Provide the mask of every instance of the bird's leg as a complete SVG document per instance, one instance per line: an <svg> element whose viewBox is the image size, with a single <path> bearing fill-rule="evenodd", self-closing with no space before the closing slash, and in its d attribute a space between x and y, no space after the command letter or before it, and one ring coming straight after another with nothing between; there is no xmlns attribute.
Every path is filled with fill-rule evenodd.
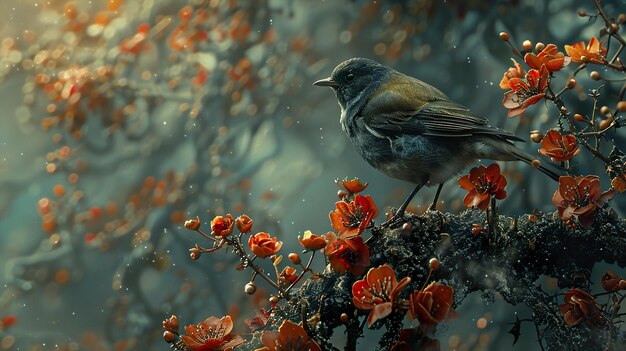
<svg viewBox="0 0 626 351"><path fill-rule="evenodd" d="M408 196L397 211L396 212L390 219L380 225L385 226L389 225L402 218L406 209L413 198L421 188L424 184L418 184L414 189Z"/></svg>
<svg viewBox="0 0 626 351"><path fill-rule="evenodd" d="M436 207L440 193L444 184L445 183L440 183L436 192L433 202L429 208L430 211L436 211Z"/></svg>

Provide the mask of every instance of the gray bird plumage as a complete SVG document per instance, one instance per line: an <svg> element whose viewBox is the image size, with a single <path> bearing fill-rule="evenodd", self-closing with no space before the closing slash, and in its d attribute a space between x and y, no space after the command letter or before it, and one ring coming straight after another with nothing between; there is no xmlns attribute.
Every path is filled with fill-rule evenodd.
<svg viewBox="0 0 626 351"><path fill-rule="evenodd" d="M366 58L353 58L339 64L328 78L317 81L314 85L331 87L335 91L341 110L340 125L363 158L371 165L389 176L416 184L416 188L394 217L400 217L412 197L422 185L441 185L447 180L459 174L469 165L479 159L488 159L505 161L520 160L530 165L534 158L510 142L523 140L509 132L490 125L488 119L473 113L467 108L450 100L444 93L428 84ZM538 169L557 181L562 172L552 165L542 162Z"/></svg>

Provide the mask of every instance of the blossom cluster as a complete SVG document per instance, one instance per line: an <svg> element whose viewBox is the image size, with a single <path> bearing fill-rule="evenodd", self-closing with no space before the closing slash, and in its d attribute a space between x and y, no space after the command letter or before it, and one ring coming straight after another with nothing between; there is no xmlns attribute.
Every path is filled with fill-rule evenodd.
<svg viewBox="0 0 626 351"><path fill-rule="evenodd" d="M317 235L308 230L297 239L304 249L303 254L310 253L309 261L304 265L298 253L288 253L288 259L295 266L286 265L281 271L278 267L282 261L281 250L284 243L266 232L253 233L253 219L245 214L235 218L230 214L216 216L210 221L211 234L203 232L200 217L188 220L183 224L186 229L197 232L213 243L212 247L205 248L197 244L189 250L192 260L198 260L202 254L228 247L241 259L237 270L252 269L252 276L245 288L246 293L253 294L257 291L254 279L260 276L278 292L270 297L271 309L258 311L254 318L246 321L254 333L261 330L260 339L264 346L257 350L321 350L316 341L308 335L303 326L285 319L275 332L266 327L276 322L273 310L281 299L288 297L292 288L310 271L312 280L323 278L323 273L316 273L310 268L315 252L322 251L331 270L340 274L347 274L358 277L364 275L352 285L352 300L356 309L370 312L366 323L370 326L394 313L405 314L408 310L413 318L419 321L419 332L425 335L433 335L436 324L454 317L452 288L442 283L431 282L427 285L432 273L439 268L439 259L433 258L429 263L430 273L422 287L403 297L403 290L412 283L408 276L398 280L392 267L388 264L370 268L370 251L362 235L373 223L373 219L378 215L378 210L371 196L359 194L368 187L357 179L345 180L335 182L340 188L334 210L329 213L330 224L335 231L330 231L323 235ZM220 318L210 317L196 325L184 327L185 335L179 335L177 317L173 316L163 322L165 340L179 349L195 351L218 350L229 350L245 342L242 337L232 333L233 319L228 315ZM272 280L257 263L257 259L269 259L275 268L276 279ZM339 318L345 322L350 318L344 313ZM247 234L247 250L243 243ZM294 266L302 268L300 274Z"/></svg>

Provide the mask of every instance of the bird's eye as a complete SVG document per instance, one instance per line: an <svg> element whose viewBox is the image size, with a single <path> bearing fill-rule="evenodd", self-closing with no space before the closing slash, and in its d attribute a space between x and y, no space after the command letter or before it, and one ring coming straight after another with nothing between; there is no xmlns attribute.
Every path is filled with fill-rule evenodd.
<svg viewBox="0 0 626 351"><path fill-rule="evenodd" d="M346 80L349 81L353 80L354 78L354 74L351 73L347 75Z"/></svg>

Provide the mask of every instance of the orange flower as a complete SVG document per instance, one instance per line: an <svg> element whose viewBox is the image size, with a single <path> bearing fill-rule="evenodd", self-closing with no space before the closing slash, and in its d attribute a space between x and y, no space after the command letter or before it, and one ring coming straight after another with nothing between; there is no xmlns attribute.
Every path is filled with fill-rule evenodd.
<svg viewBox="0 0 626 351"><path fill-rule="evenodd" d="M269 233L261 232L250 237L248 244L253 253L260 258L265 258L268 256L276 254L282 246L282 241L277 241L277 237L270 237Z"/></svg>
<svg viewBox="0 0 626 351"><path fill-rule="evenodd" d="M565 323L570 326L576 326L586 319L594 324L598 324L602 323L602 317L593 297L584 291L577 289L570 289L565 294L564 304L560 306L560 313L563 315Z"/></svg>
<svg viewBox="0 0 626 351"><path fill-rule="evenodd" d="M250 217L244 214L236 218L235 222L238 229L241 233L246 233L250 231L251 230L253 221Z"/></svg>
<svg viewBox="0 0 626 351"><path fill-rule="evenodd" d="M477 207L484 211L490 207L490 196L494 195L496 199L504 199L506 196L505 188L507 184L505 177L500 174L500 169L498 164L494 163L486 167L483 166L472 168L469 174L462 177L458 180L458 184L464 189L470 192L464 197L464 203L466 207Z"/></svg>
<svg viewBox="0 0 626 351"><path fill-rule="evenodd" d="M601 43L595 36L590 39L589 43L585 46L584 41L581 41L572 45L573 46L567 45L564 46L565 50L570 57L572 61L577 62L589 62L593 63L602 64L605 62L605 57L607 53L607 48L602 47Z"/></svg>
<svg viewBox="0 0 626 351"><path fill-rule="evenodd" d="M231 234L233 230L234 222L233 218L231 214L228 214L224 217L220 216L216 216L211 222L211 226L212 232L216 237L221 237L223 238Z"/></svg>
<svg viewBox="0 0 626 351"><path fill-rule="evenodd" d="M199 217L195 217L197 218L195 219L186 220L184 223L184 227L190 230L195 230L199 229L201 223Z"/></svg>
<svg viewBox="0 0 626 351"><path fill-rule="evenodd" d="M231 350L235 347L244 343L243 337L235 334L230 334L233 327L233 323L231 317L227 315L219 319L215 317L210 317L196 326L190 324L184 328L187 335L181 336L182 342L192 351L223 351Z"/></svg>
<svg viewBox="0 0 626 351"><path fill-rule="evenodd" d="M395 274L392 268L386 264L378 267L370 269L363 280L356 281L352 286L353 302L358 309L367 310L371 310L367 320L369 328L378 320L387 317L396 308L398 295L411 281L410 277L405 277L399 283L396 279Z"/></svg>
<svg viewBox="0 0 626 351"><path fill-rule="evenodd" d="M568 176L561 176L559 180L559 187L555 192L552 199L553 204L558 207L558 212L561 219L568 222L576 215L581 224L586 228L590 228L593 223L593 219L597 208L605 205L607 201L613 197L615 191L611 190L601 193L600 182L599 177L593 175L588 176L579 176L575 178Z"/></svg>
<svg viewBox="0 0 626 351"><path fill-rule="evenodd" d="M340 188L346 191L349 195L354 194L356 194L362 192L368 185L367 181L364 185L357 177L351 180L345 179L339 182L338 178L335 182L339 188Z"/></svg>
<svg viewBox="0 0 626 351"><path fill-rule="evenodd" d="M547 87L549 83L549 73L544 64L540 70L532 69L526 73L525 81L520 78L513 78L509 79L508 83L511 90L505 94L502 103L505 107L509 109L508 117L514 117L524 112L527 108L543 99L545 95L544 91Z"/></svg>
<svg viewBox="0 0 626 351"><path fill-rule="evenodd" d="M455 317L455 312L452 307L453 295L453 291L451 287L443 284L433 282L421 291L415 290L409 297L409 308L412 318L417 318L420 323L420 328L424 331L431 329L438 323Z"/></svg>
<svg viewBox="0 0 626 351"><path fill-rule="evenodd" d="M314 340L310 339L303 327L285 319L277 331L266 331L262 333L261 338L264 347L254 350L257 351L321 351L320 347Z"/></svg>
<svg viewBox="0 0 626 351"><path fill-rule="evenodd" d="M364 196L360 195L356 195L353 201L349 203L345 201L340 201L336 202L336 209L328 214L333 227L337 230L340 238L350 238L361 234L366 229L370 222L379 213L370 195Z"/></svg>
<svg viewBox="0 0 626 351"><path fill-rule="evenodd" d="M525 73L523 69L520 65L515 59L510 59L513 61L514 67L510 68L509 69L508 71L504 73L503 77L501 80L500 84L500 88L505 90L510 89L512 89L509 83L509 80L513 78L517 78L519 79L523 78Z"/></svg>
<svg viewBox="0 0 626 351"><path fill-rule="evenodd" d="M615 272L611 271L607 271L601 278L601 284L604 289L608 292L615 292L621 290L626 290L626 280L621 279L617 276Z"/></svg>
<svg viewBox="0 0 626 351"><path fill-rule="evenodd" d="M309 250L313 251L321 249L326 246L326 241L321 237L312 233L310 230L304 232L302 239L298 235L298 239L302 246Z"/></svg>
<svg viewBox="0 0 626 351"><path fill-rule="evenodd" d="M296 273L296 269L290 266L286 266L279 275L280 281L286 284L291 284L295 281L297 280L298 276Z"/></svg>
<svg viewBox="0 0 626 351"><path fill-rule="evenodd" d="M562 135L558 132L554 130L550 130L544 137L541 142L541 149L538 150L539 153L550 157L553 162L560 162L567 161L580 152L576 137L573 135Z"/></svg>
<svg viewBox="0 0 626 351"><path fill-rule="evenodd" d="M362 237L355 237L350 239L340 240L334 233L330 232L323 236L327 243L325 250L326 255L332 268L339 273L343 273L349 271L356 276L361 275L370 264L370 259L369 248L364 243Z"/></svg>
<svg viewBox="0 0 626 351"><path fill-rule="evenodd" d="M570 61L571 61L570 57L565 57L563 53L558 51L558 47L554 44L547 44L543 50L536 55L528 53L524 56L524 60L530 67L534 69L539 70L545 65L546 69L550 72L554 72L558 71L563 67L569 65Z"/></svg>

